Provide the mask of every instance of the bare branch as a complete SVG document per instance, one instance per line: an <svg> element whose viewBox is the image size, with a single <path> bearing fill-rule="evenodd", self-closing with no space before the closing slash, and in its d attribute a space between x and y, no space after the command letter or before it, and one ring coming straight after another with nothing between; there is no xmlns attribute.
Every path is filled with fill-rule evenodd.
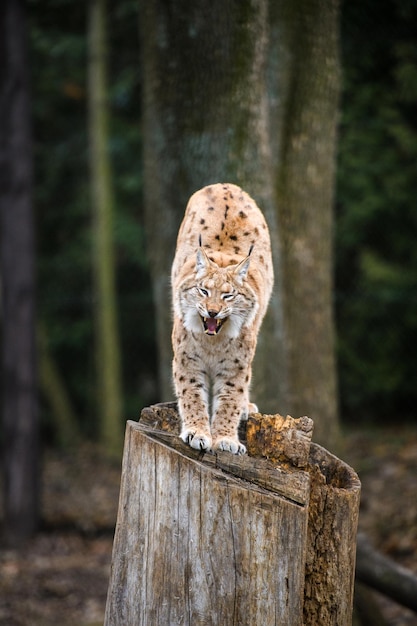
<svg viewBox="0 0 417 626"><path fill-rule="evenodd" d="M356 573L357 580L380 592L413 611L417 612L417 577L409 570L397 564L391 559L374 549L367 538L363 533L359 533L357 539L357 550Z"/></svg>

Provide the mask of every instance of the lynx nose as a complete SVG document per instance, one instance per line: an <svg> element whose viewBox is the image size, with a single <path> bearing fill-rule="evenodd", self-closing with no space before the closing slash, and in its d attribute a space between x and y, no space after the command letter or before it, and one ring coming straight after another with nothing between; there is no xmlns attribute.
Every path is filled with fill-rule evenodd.
<svg viewBox="0 0 417 626"><path fill-rule="evenodd" d="M216 316L218 313L218 311L214 310L208 310L208 313L211 318L217 317Z"/></svg>

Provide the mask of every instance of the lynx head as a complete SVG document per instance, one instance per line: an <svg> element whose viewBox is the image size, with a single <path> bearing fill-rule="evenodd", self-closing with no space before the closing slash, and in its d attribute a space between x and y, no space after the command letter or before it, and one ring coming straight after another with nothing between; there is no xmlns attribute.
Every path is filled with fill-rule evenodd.
<svg viewBox="0 0 417 626"><path fill-rule="evenodd" d="M183 292L181 300L182 315L185 327L191 331L204 333L209 336L214 337L221 332L230 337L237 337L242 327L250 325L255 317L258 307L255 294L247 279L250 261L251 248L247 257L237 264L222 267L209 258L201 244L196 253L195 273L192 281L188 281L187 287Z"/></svg>

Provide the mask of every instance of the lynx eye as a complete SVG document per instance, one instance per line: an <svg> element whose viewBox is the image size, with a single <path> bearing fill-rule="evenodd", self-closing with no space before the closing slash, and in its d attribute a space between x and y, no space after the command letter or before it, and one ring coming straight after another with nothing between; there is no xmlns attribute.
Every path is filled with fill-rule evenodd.
<svg viewBox="0 0 417 626"><path fill-rule="evenodd" d="M228 301L230 301L235 298L236 294L234 293L226 293L221 296L223 300Z"/></svg>
<svg viewBox="0 0 417 626"><path fill-rule="evenodd" d="M210 296L209 295L209 291L201 287L197 287L198 290L201 296L206 297Z"/></svg>

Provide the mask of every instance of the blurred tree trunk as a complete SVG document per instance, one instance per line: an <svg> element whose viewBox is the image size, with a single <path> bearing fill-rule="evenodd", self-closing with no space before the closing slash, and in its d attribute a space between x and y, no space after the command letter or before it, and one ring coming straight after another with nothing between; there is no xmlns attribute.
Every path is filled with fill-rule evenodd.
<svg viewBox="0 0 417 626"><path fill-rule="evenodd" d="M144 160L147 227L157 320L162 400L171 396L171 321L169 276L177 232L189 195L207 183L227 181L239 184L252 195L265 213L271 232L275 273L275 292L261 334L254 369L254 398L264 412L289 412L297 417L306 413L315 419L316 439L332 448L338 432L331 291L332 285L331 218L338 84L338 53L337 2L313 0L292 4L282 0L216 0L208 5L204 2L150 0L141 11L144 73Z"/></svg>
<svg viewBox="0 0 417 626"><path fill-rule="evenodd" d="M113 241L113 212L114 208L112 174L108 146L109 141L107 67L106 2L102 0L89 0L89 69L88 73L89 83L88 94L89 108L90 161L92 201L94 218L93 223L94 255L93 259L95 292L94 297L96 328L96 343L99 403L99 417L101 428L101 441L109 456L118 456L121 451L123 432L121 386L121 367L119 337L117 325L114 248Z"/></svg>
<svg viewBox="0 0 417 626"><path fill-rule="evenodd" d="M39 486L38 410L35 341L35 320L34 231L32 197L32 141L30 125L30 105L25 16L22 2L18 0L4 0L0 7L0 201L2 344L2 397L3 445L2 462L4 474L4 526L6 543L18 546L35 531L38 523Z"/></svg>
<svg viewBox="0 0 417 626"><path fill-rule="evenodd" d="M76 445L80 435L75 412L64 382L57 366L50 353L48 345L47 331L43 325L38 325L37 337L39 369L39 378L42 391L46 400L49 404L53 414L55 431L58 442L63 448Z"/></svg>
<svg viewBox="0 0 417 626"><path fill-rule="evenodd" d="M270 94L276 202L282 250L282 270L284 315L283 352L286 362L288 386L285 411L295 416L308 414L315 422L314 439L331 449L337 442L339 432L338 417L333 308L333 211L335 168L336 134L338 115L340 72L339 49L339 0L302 0L294 4L283 1L271 4L271 67L272 81Z"/></svg>
<svg viewBox="0 0 417 626"><path fill-rule="evenodd" d="M172 319L169 275L174 253L177 233L188 199L194 191L209 183L232 182L240 185L255 198L267 216L271 231L275 261L276 285L280 282L279 242L276 229L273 196L273 173L269 147L266 71L268 48L268 0L216 0L212 2L183 0L178 2L151 0L143 5L141 17L144 85L144 183L147 229L157 322L161 399L172 397L170 339ZM277 348L282 327L280 291L278 287L270 309L269 319L265 326L274 337L275 345L266 341L264 354L269 355L257 361L255 389L256 400L263 408L268 394L273 391L275 410L279 409L279 398L283 396L285 387L285 370Z"/></svg>

